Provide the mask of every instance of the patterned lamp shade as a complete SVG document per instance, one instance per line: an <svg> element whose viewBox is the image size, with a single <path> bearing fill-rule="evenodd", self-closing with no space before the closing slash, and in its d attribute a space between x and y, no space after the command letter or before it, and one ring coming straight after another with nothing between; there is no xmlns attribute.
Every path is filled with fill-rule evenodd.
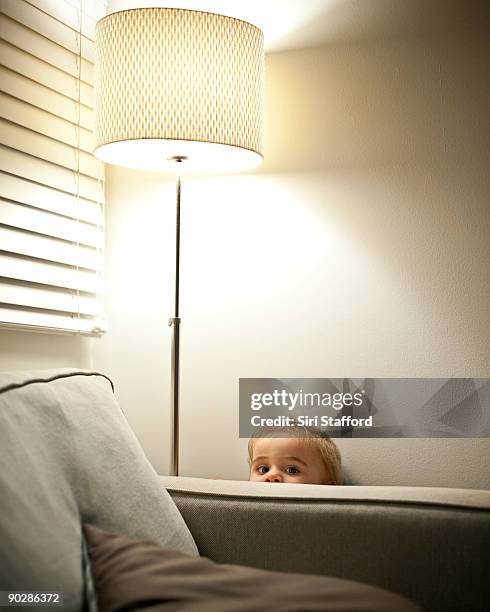
<svg viewBox="0 0 490 612"><path fill-rule="evenodd" d="M260 164L263 158L264 104L264 57L263 34L258 28L244 21L216 14L191 10L167 8L143 8L112 13L99 21L96 28L95 95L95 118L96 156L104 162L130 167L151 170L175 170L175 158L185 158L179 169L195 172L231 172L251 168Z"/></svg>

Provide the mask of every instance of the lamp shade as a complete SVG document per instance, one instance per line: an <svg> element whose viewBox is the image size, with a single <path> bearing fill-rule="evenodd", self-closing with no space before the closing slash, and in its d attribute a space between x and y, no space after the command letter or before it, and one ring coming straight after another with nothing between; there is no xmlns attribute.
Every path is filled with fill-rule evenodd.
<svg viewBox="0 0 490 612"><path fill-rule="evenodd" d="M258 166L263 158L264 92L265 69L263 35L258 28L242 20L207 12L169 8L141 8L112 13L100 20L96 27L95 94L95 155L102 161L123 166L152 170L175 170L175 158L183 160L179 167L185 171L215 173L238 171Z"/></svg>

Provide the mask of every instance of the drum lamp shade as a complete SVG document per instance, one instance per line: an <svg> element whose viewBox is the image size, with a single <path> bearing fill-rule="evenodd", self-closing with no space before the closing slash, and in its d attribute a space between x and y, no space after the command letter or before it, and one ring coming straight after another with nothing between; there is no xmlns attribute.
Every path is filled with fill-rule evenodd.
<svg viewBox="0 0 490 612"><path fill-rule="evenodd" d="M263 160L265 68L263 34L256 26L241 20L208 12L168 8L141 8L112 13L100 20L96 27L95 92L95 155L104 162L134 168L163 171L175 169L175 158L181 158L183 171L209 173L233 172L253 168Z"/></svg>

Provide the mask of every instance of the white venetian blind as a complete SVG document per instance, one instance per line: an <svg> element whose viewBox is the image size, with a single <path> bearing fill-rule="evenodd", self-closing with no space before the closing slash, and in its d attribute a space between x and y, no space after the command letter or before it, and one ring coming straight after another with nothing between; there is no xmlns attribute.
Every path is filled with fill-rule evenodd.
<svg viewBox="0 0 490 612"><path fill-rule="evenodd" d="M99 335L106 330L105 318L100 299L103 288L103 239L104 167L93 155L93 63L95 22L106 14L106 0L0 0L0 82L0 326Z"/></svg>

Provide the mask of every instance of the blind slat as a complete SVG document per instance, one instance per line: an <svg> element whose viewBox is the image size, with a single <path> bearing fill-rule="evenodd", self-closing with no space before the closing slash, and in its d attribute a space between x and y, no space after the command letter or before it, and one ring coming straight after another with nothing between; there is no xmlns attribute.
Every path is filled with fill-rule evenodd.
<svg viewBox="0 0 490 612"><path fill-rule="evenodd" d="M0 285L0 303L64 312L72 314L79 314L97 316L102 315L97 299L92 296L80 295L76 291L48 288L3 281Z"/></svg>
<svg viewBox="0 0 490 612"><path fill-rule="evenodd" d="M41 185L25 179L0 172L0 195L8 199L62 215L74 219L78 218L81 220L94 225L102 226L103 220L102 203L94 202Z"/></svg>
<svg viewBox="0 0 490 612"><path fill-rule="evenodd" d="M52 16L52 17L68 26L77 32L80 30L80 10L74 6L62 0L26 0L28 4L29 4Z"/></svg>
<svg viewBox="0 0 490 612"><path fill-rule="evenodd" d="M101 0L64 0L69 4L82 11L83 14L86 14L96 21L100 19L106 15L106 3Z"/></svg>
<svg viewBox="0 0 490 612"><path fill-rule="evenodd" d="M80 102L84 105L92 109L94 102L93 87L85 83L79 81L76 77L65 72L19 49L4 41L0 41L0 55L4 67L42 85L76 101L80 98Z"/></svg>
<svg viewBox="0 0 490 612"><path fill-rule="evenodd" d="M91 270L102 271L102 258L101 253L94 249L44 236L38 235L4 226L0 226L0 244L3 251L9 252L54 262L80 267Z"/></svg>
<svg viewBox="0 0 490 612"><path fill-rule="evenodd" d="M40 159L23 154L20 152L0 145L0 170L21 177L49 186L54 186L60 190L76 195L79 187L79 193L83 198L95 201L103 201L103 187L101 181L88 177L80 175L78 182L75 173L69 170Z"/></svg>
<svg viewBox="0 0 490 612"><path fill-rule="evenodd" d="M94 138L92 133L52 114L8 95L0 93L0 108L1 118L8 120L26 128L62 142L73 147L79 147L86 152L91 154L94 148Z"/></svg>
<svg viewBox="0 0 490 612"><path fill-rule="evenodd" d="M82 34L93 41L95 37L95 26L96 20L80 10L80 7L76 7L69 3L62 0L26 0L29 4L33 5L52 16L66 25L78 32L81 29Z"/></svg>
<svg viewBox="0 0 490 612"><path fill-rule="evenodd" d="M79 243L99 249L103 248L103 237L101 229L74 219L68 219L52 213L38 209L33 209L27 206L4 200L0 197L0 223L6 225L73 242Z"/></svg>
<svg viewBox="0 0 490 612"><path fill-rule="evenodd" d="M78 115L80 112L80 125L89 131L93 131L93 114L92 110L82 105L79 106L76 101L58 93L53 90L20 75L4 67L0 67L0 74L2 85L2 91L10 95L51 113L72 123L78 124Z"/></svg>
<svg viewBox="0 0 490 612"><path fill-rule="evenodd" d="M56 331L99 335L102 332L107 330L104 319L92 320L92 318L87 318L44 312L31 311L18 308L8 308L0 305L0 319L4 325L19 326L23 326L27 328L38 330L43 328L47 331Z"/></svg>
<svg viewBox="0 0 490 612"><path fill-rule="evenodd" d="M4 15L0 15L0 37L11 45L16 47L53 66L77 78L80 77L83 82L93 85L93 63L82 58L81 67L79 55L68 50L62 47L50 40Z"/></svg>
<svg viewBox="0 0 490 612"><path fill-rule="evenodd" d="M87 175L97 179L103 179L103 168L102 163L92 156L75 148L38 133L2 119L0 119L0 139L5 145L33 156L37 156L41 153L44 159L53 163Z"/></svg>
<svg viewBox="0 0 490 612"><path fill-rule="evenodd" d="M7 255L0 252L0 277L10 278L15 280L28 281L35 279L37 283L98 294L102 293L103 288L101 275L96 272L78 269L63 265L38 261L27 257L18 256L10 254Z"/></svg>
<svg viewBox="0 0 490 612"><path fill-rule="evenodd" d="M2 0L2 12L14 20L22 24L75 54L80 55L93 63L94 61L94 43L87 38L81 35L76 31L28 3L23 0Z"/></svg>

